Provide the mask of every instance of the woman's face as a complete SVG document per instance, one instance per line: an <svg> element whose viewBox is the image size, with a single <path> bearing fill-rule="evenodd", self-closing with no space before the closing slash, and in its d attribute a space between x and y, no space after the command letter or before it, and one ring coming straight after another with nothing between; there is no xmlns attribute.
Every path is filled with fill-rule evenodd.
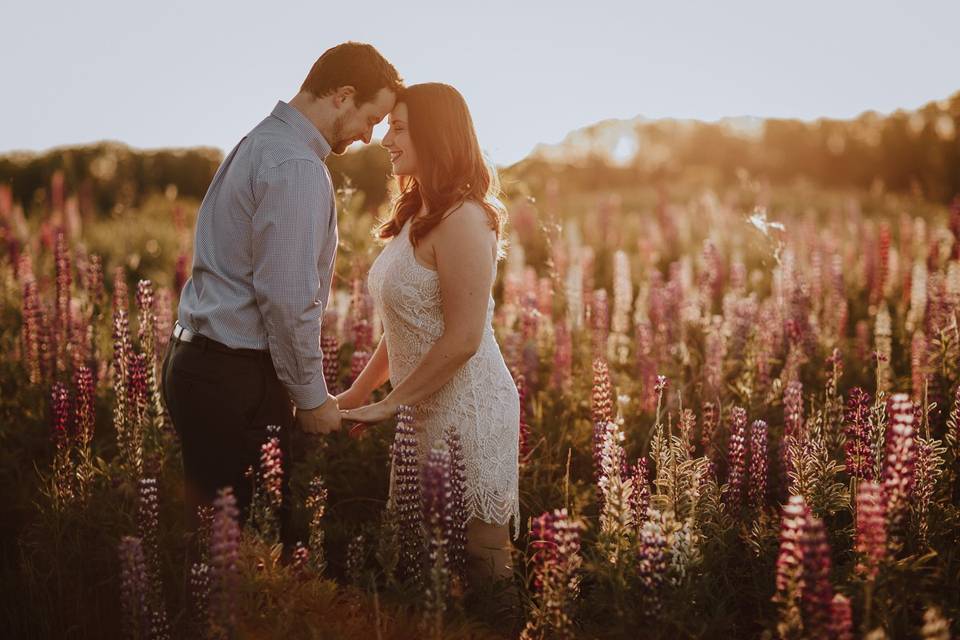
<svg viewBox="0 0 960 640"><path fill-rule="evenodd" d="M415 176L417 171L417 158L413 143L410 136L408 127L407 108L406 103L398 102L389 116L389 129L381 144L389 151L394 175Z"/></svg>

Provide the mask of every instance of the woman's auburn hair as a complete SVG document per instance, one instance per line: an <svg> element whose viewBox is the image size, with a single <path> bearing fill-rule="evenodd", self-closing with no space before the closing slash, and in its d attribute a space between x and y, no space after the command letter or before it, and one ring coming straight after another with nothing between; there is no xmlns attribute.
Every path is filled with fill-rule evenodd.
<svg viewBox="0 0 960 640"><path fill-rule="evenodd" d="M442 83L423 83L407 87L398 95L397 102L407 104L407 127L417 155L418 177L398 176L399 194L394 198L392 215L379 226L378 235L383 240L398 235L404 224L416 215L425 202L427 214L414 219L410 231L411 242L415 246L448 215L468 201L477 202L485 211L499 242L507 211L499 199L500 186L496 170L483 156L466 102L457 89ZM502 257L504 248L501 243L497 254Z"/></svg>

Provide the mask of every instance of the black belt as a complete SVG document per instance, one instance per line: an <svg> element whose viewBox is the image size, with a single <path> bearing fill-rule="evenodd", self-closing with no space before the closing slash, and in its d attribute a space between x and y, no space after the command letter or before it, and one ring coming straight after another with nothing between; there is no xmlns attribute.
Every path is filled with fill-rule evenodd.
<svg viewBox="0 0 960 640"><path fill-rule="evenodd" d="M243 348L233 348L203 335L192 331L184 327L176 321L173 331L173 339L193 345L203 350L210 349L219 352L234 355L249 357L266 357L270 354L267 350L262 350Z"/></svg>

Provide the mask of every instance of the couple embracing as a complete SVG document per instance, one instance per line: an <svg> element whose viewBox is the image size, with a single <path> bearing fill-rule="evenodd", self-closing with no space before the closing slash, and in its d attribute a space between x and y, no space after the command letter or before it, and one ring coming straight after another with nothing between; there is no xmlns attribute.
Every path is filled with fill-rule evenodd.
<svg viewBox="0 0 960 640"><path fill-rule="evenodd" d="M211 504L219 488L232 486L243 518L252 496L246 469L257 464L269 425L281 426L281 446L288 453L292 428L322 437L352 423L352 434L391 420L400 404L413 407L421 464L449 425L458 431L465 455L469 574L476 579L505 577L511 573L509 523L518 524L518 392L494 336L492 288L502 250L505 209L499 201L497 173L483 158L467 105L458 90L440 82L405 86L395 68L372 45L348 42L329 49L314 64L298 92L289 102L279 101L269 115L240 140L220 165L199 208L192 273L181 294L177 322L163 364L163 398L181 442L188 518L195 527L198 507ZM374 126L388 117L389 131L380 143L388 150L399 189L390 215L375 232L385 243L366 278L383 329L382 337L368 363L347 391L330 396L323 375L320 325L329 297L338 243L337 216L332 179L324 160L358 141L370 143ZM373 392L390 381L390 392L372 403ZM281 522L289 515L289 492L285 486Z"/></svg>

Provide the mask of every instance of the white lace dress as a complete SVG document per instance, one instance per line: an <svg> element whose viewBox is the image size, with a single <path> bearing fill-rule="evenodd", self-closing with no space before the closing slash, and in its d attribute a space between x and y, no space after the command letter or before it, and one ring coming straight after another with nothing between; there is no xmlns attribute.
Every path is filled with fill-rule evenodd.
<svg viewBox="0 0 960 640"><path fill-rule="evenodd" d="M488 304L483 336L478 350L442 388L413 408L418 437L420 463L424 462L432 446L441 440L446 425L455 425L459 432L464 452L467 481L466 496L469 515L490 523L507 524L512 515L515 533L519 523L518 474L519 401L517 389L496 341L492 325L494 302L491 294ZM416 262L409 236L409 220L397 236L390 240L371 266L368 276L368 287L383 325L389 359L390 383L395 387L411 372L444 331L438 273Z"/></svg>

